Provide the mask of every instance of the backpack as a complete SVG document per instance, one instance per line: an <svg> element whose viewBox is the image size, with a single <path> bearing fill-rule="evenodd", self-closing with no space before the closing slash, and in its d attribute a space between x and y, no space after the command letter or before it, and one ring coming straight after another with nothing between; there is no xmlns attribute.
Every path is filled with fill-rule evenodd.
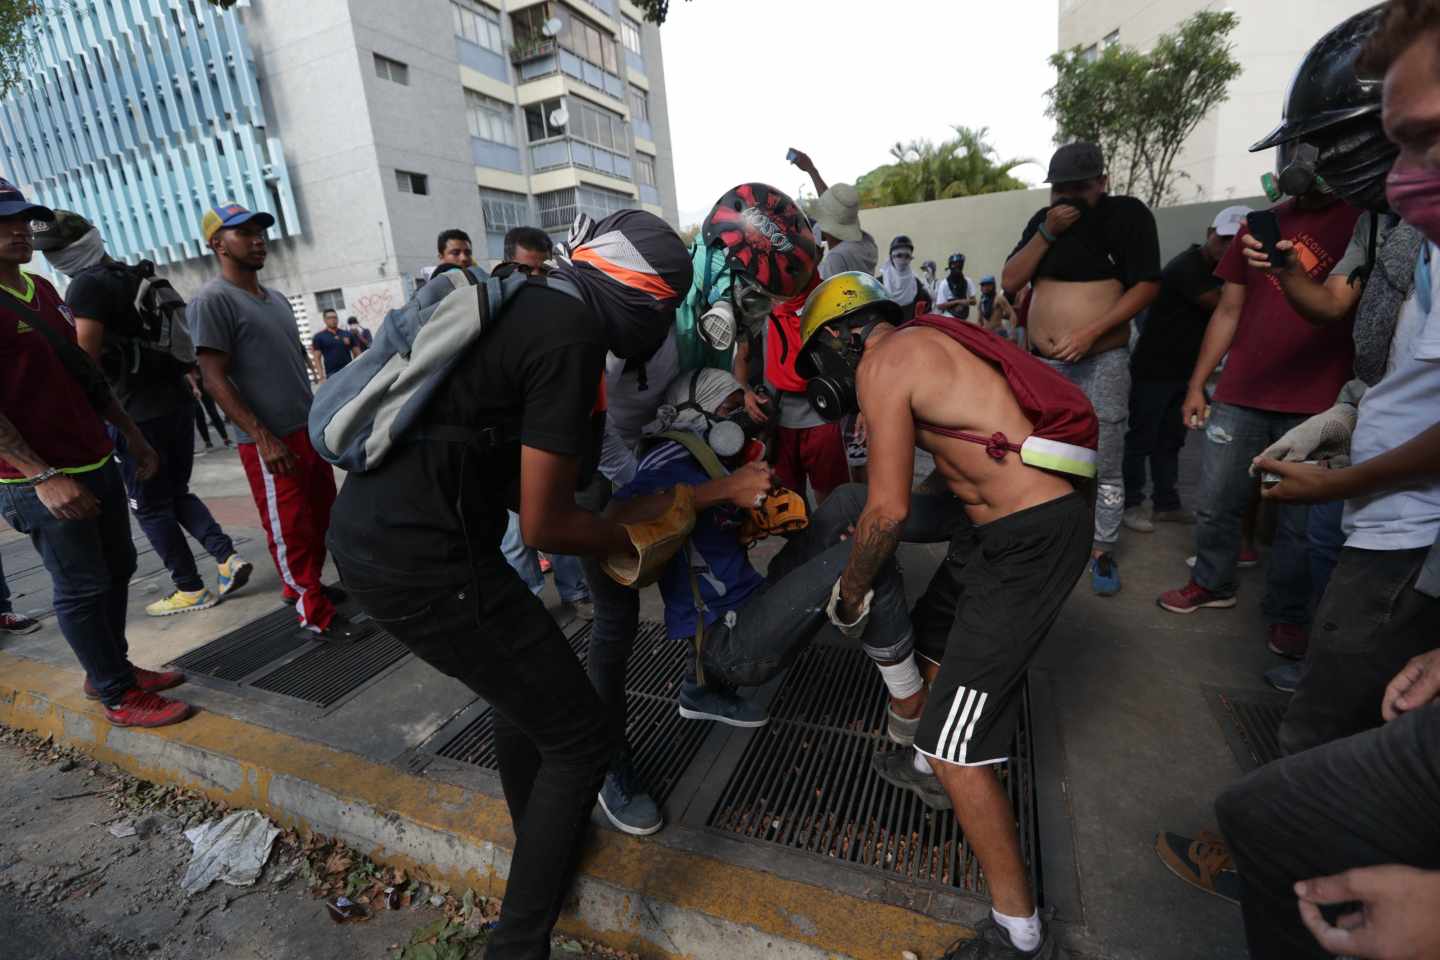
<svg viewBox="0 0 1440 960"><path fill-rule="evenodd" d="M145 380L177 378L196 363L196 353L185 316L186 303L168 280L155 274L155 264L146 259L133 266L117 261L105 261L91 268L117 274L128 290L134 289L124 323L106 325L106 368L118 364L121 369L106 371Z"/></svg>
<svg viewBox="0 0 1440 960"><path fill-rule="evenodd" d="M469 347L493 326L516 295L527 286L544 286L583 301L580 292L571 282L555 277L530 276L518 271L490 278L475 268L448 270L434 277L403 307L388 313L369 349L328 379L314 398L307 426L313 447L327 462L353 473L364 473L380 465L396 443L419 438L414 429L428 402ZM508 440L501 426L476 429L429 426L423 438L493 447Z"/></svg>
<svg viewBox="0 0 1440 960"><path fill-rule="evenodd" d="M939 330L1000 371L1007 381L1020 409L1033 425L1032 435L1017 445L998 432L988 437L916 421L916 425L943 435L986 446L995 460L1003 459L1006 451L1018 452L1025 464L1090 480L1097 475L1098 419L1086 394L1057 371L1010 342L958 318L925 313L904 324L901 328L920 326Z"/></svg>

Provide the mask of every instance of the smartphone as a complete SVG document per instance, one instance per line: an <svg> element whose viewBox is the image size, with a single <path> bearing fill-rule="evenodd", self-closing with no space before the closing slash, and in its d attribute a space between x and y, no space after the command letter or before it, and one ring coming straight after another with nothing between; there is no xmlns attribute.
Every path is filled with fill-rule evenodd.
<svg viewBox="0 0 1440 960"><path fill-rule="evenodd" d="M787 150L786 160L793 164L796 160L798 156L798 152L792 148Z"/></svg>
<svg viewBox="0 0 1440 960"><path fill-rule="evenodd" d="M1251 233L1262 245L1263 250L1273 267L1283 267L1287 261L1287 255L1275 248L1281 238L1277 217L1272 210L1251 211L1246 217L1248 227Z"/></svg>

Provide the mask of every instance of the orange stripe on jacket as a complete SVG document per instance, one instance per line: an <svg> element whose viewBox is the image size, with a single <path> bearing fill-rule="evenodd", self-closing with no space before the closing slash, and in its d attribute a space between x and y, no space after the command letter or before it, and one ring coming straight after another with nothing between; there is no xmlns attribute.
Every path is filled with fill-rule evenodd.
<svg viewBox="0 0 1440 960"><path fill-rule="evenodd" d="M593 251L581 249L572 256L572 260L588 263L620 283L650 294L657 299L667 299L674 298L676 294L672 287L656 274L633 270L619 265L602 257Z"/></svg>

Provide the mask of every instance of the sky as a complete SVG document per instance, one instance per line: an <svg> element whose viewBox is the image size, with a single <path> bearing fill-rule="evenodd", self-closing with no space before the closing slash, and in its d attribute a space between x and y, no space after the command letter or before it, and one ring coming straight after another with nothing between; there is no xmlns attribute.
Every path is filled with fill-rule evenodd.
<svg viewBox="0 0 1440 960"><path fill-rule="evenodd" d="M1001 158L1027 157L1046 162L1052 150L1053 124L1044 115L1044 92L1054 80L1046 59L1056 49L1057 0L773 0L673 0L661 34L681 226L699 223L726 189L744 181L765 181L793 195L810 179L784 160L789 147L807 151L828 183L847 182L890 160L888 150L895 142L923 138L944 141L952 124L987 128ZM1033 184L1043 179L1044 170L1033 165L1018 169L1015 175Z"/></svg>

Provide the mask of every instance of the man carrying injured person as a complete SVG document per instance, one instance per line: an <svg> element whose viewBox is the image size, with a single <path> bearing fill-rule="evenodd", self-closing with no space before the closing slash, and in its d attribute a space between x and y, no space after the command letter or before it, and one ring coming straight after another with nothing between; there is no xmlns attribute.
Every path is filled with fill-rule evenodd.
<svg viewBox="0 0 1440 960"><path fill-rule="evenodd" d="M693 487L697 519L685 548L672 559L659 578L669 638L688 642L697 653L677 694L681 716L755 728L769 721L762 708L734 691L736 687L761 685L785 669L827 623L826 604L852 549L848 536L864 502L863 486L842 485L805 524L804 500L791 491L775 489L772 469L763 462L758 427L745 410L743 386L729 372L710 368L678 374L643 448L635 479L617 493L606 515L621 523L645 522L666 499L653 497L681 484ZM857 634L868 654L884 665L907 660L913 670L911 630L899 571L891 558L877 569L868 628ZM759 536L790 531L792 535L762 576L751 564L746 549ZM909 701L891 707L915 710L920 702L918 683Z"/></svg>
<svg viewBox="0 0 1440 960"><path fill-rule="evenodd" d="M1009 759L1026 673L1090 556L1098 421L1080 389L1044 363L993 334L955 318L927 314L900 326L900 311L873 279L857 272L832 276L812 293L801 315L804 343L798 364L813 405L829 418L860 411L869 426L870 484L844 569L831 588L828 617L847 636L869 637L898 543L909 538L915 446L934 454L937 473L970 518L952 535L949 551L911 615L920 664L911 659L882 673L893 700L914 703L913 750L877 754L875 769L887 781L915 791L933 807L949 802L980 863L993 896L992 916L945 955L948 960L995 960L1055 956L1055 939L1039 918L1021 855L1014 811L993 767ZM904 740L907 725L892 718L891 739Z"/></svg>

